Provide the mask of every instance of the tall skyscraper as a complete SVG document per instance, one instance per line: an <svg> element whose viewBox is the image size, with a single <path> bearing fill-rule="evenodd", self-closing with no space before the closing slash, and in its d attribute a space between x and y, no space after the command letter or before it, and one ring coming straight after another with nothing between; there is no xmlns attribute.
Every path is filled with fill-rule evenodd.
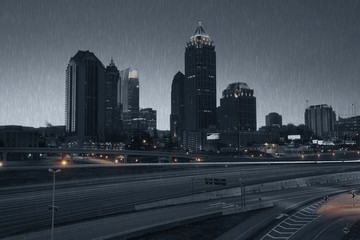
<svg viewBox="0 0 360 240"><path fill-rule="evenodd" d="M120 79L119 72L112 59L111 60L110 65L106 67L105 74L105 136L108 141L115 141L120 134L121 127L120 108L117 103L118 93L118 86Z"/></svg>
<svg viewBox="0 0 360 240"><path fill-rule="evenodd" d="M265 118L266 122L266 126L269 127L281 127L282 125L282 116L279 114L275 112L272 112L267 115L266 116Z"/></svg>
<svg viewBox="0 0 360 240"><path fill-rule="evenodd" d="M65 105L66 125L66 131L68 136L75 136L79 143L82 144L82 141L90 139L95 140L102 140L104 137L105 93L105 85L104 83L105 69L102 63L92 52L86 51L78 51L75 56L70 59L66 72L66 101Z"/></svg>
<svg viewBox="0 0 360 240"><path fill-rule="evenodd" d="M118 85L118 92L120 93L118 96L118 105L121 105L122 109L122 112L133 111L139 111L139 82L138 71L136 70L132 70L129 68L121 71L120 72L120 82Z"/></svg>
<svg viewBox="0 0 360 240"><path fill-rule="evenodd" d="M180 72L177 72L173 79L172 83L171 96L171 105L170 126L170 130L172 138L175 142L181 142L182 140L184 121L184 90L185 92L184 85L185 78L184 74L179 71Z"/></svg>
<svg viewBox="0 0 360 240"><path fill-rule="evenodd" d="M190 40L186 45L185 52L185 102L184 107L185 115L184 130L189 132L203 130L216 126L216 58L215 45L203 28L200 23Z"/></svg>
<svg viewBox="0 0 360 240"><path fill-rule="evenodd" d="M256 131L256 99L254 95L254 90L250 89L246 83L237 82L239 83L235 83L229 84L227 88L222 92L222 98L220 99L219 116L219 127L221 130L236 131Z"/></svg>
<svg viewBox="0 0 360 240"><path fill-rule="evenodd" d="M305 111L305 126L306 124L308 130L312 131L313 133L319 137L326 138L331 138L334 134L334 128L336 117L335 113L332 108L332 107L325 104L321 104L323 105L315 105L308 107Z"/></svg>

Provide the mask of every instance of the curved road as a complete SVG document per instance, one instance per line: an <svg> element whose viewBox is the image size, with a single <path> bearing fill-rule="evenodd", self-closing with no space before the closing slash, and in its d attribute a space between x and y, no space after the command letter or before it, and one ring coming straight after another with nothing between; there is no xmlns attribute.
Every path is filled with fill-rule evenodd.
<svg viewBox="0 0 360 240"><path fill-rule="evenodd" d="M307 165L285 165L226 167L221 166L217 169L201 169L193 171L170 174L160 174L128 176L124 178L112 179L112 183L102 183L103 179L92 179L90 184L77 186L75 181L69 186L57 189L55 205L60 208L56 215L56 225L81 221L130 211L134 210L134 204L147 202L200 192L224 188L224 186L208 185L204 184L204 177L212 177L225 178L227 182L227 187L238 186L240 177L245 184L252 184L309 175L315 175L338 172L359 170L359 166L355 164L349 164ZM50 227L51 212L47 209L51 202L51 189L42 190L33 188L31 192L23 192L2 194L0 201L0 237L5 237L36 229L46 229Z"/></svg>

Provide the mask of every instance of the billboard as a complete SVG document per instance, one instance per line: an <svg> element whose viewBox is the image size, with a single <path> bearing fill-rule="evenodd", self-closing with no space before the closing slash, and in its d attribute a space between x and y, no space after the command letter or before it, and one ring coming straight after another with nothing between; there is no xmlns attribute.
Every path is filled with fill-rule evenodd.
<svg viewBox="0 0 360 240"><path fill-rule="evenodd" d="M288 140L297 140L301 139L301 136L299 135L288 135Z"/></svg>
<svg viewBox="0 0 360 240"><path fill-rule="evenodd" d="M207 133L206 138L206 140L219 140L220 138L220 134L218 133Z"/></svg>

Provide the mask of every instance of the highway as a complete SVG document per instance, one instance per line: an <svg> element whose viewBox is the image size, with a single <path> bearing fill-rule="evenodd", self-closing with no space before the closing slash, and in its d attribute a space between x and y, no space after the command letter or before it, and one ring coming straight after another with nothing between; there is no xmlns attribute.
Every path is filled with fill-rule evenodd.
<svg viewBox="0 0 360 240"><path fill-rule="evenodd" d="M311 165L307 164L291 165L266 165L231 167L225 167L221 165L217 168L194 169L190 171L160 173L142 174L113 178L108 181L101 179L92 179L87 184L75 181L59 186L56 192L56 200L55 204L60 210L56 212L55 225L59 225L94 219L101 217L108 217L123 212L133 211L136 204L179 196L189 195L194 193L219 189L226 187L239 186L239 178L242 179L243 184L247 185L297 177L347 171L359 170L358 164L348 163L346 164L321 164ZM15 192L8 188L3 189L0 201L0 238L35 230L48 229L50 225L51 213L47 208L51 203L51 188L42 186L38 187L34 186L17 187ZM228 186L205 185L204 177L212 177L225 178ZM182 209L182 214L190 213L190 209ZM32 191L25 191L28 187ZM185 206L177 206L181 209ZM132 215L137 213L129 213Z"/></svg>
<svg viewBox="0 0 360 240"><path fill-rule="evenodd" d="M307 193L298 195L290 196L296 198L297 202L291 201L287 202L281 197L274 201L276 206L271 209L265 210L256 216L241 224L230 231L219 237L215 240L238 240L242 239L275 240L301 240L305 239L320 240L339 240L345 235L344 228L350 229L352 224L360 219L360 214L359 199L352 200L351 190L345 190L340 186L337 191L323 191L321 188L315 189L315 194ZM325 195L328 197L326 201L324 199ZM336 194L331 197L330 194ZM303 204L298 204L302 202L303 200Z"/></svg>
<svg viewBox="0 0 360 240"><path fill-rule="evenodd" d="M68 240L85 239L93 240L108 239L126 239L129 237L136 236L136 232L151 228L155 228L159 226L167 224L175 219L183 221L190 217L199 216L212 214L214 216L220 216L223 210L235 207L238 198L232 198L224 200L216 200L169 207L119 215L102 219L87 221L64 226L58 226L55 230L56 239ZM244 222L246 231L240 230L241 234L247 235L250 238L242 238L238 234L231 238L218 238L221 239L252 239L258 228L262 228L267 220L274 221L283 211L289 211L310 201L319 201L323 195L343 190L340 184L336 186L328 186L305 188L295 189L262 194L256 194L249 197L247 205L258 203L258 199L261 195L263 202L274 202L276 207L264 210L254 217L254 218ZM17 240L21 239L34 240L48 239L50 230L44 230L36 232L24 234L8 238L10 240Z"/></svg>
<svg viewBox="0 0 360 240"><path fill-rule="evenodd" d="M334 240L341 239L345 235L344 228L348 228L350 230L352 225L357 221L360 220L360 216L359 197L355 196L354 202L350 193L346 193L339 195L335 196L320 208L318 210L316 213L319 217L307 225L302 228L289 239L302 239L325 240Z"/></svg>

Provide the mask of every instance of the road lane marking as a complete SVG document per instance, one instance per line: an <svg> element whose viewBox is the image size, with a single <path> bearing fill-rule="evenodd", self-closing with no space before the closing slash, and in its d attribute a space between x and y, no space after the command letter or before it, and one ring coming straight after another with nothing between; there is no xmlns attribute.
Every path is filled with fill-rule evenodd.
<svg viewBox="0 0 360 240"><path fill-rule="evenodd" d="M268 234L266 235L273 239L289 239L286 237L275 237L270 234Z"/></svg>
<svg viewBox="0 0 360 240"><path fill-rule="evenodd" d="M292 232L282 232L278 231L275 229L273 230L279 234L290 234L290 235L294 233Z"/></svg>
<svg viewBox="0 0 360 240"><path fill-rule="evenodd" d="M224 209L232 207L234 207L234 204L226 204L228 205L224 205L222 208Z"/></svg>
<svg viewBox="0 0 360 240"><path fill-rule="evenodd" d="M311 214L304 214L300 212L299 212L295 214L301 215L305 217L310 217L315 216L317 215Z"/></svg>
<svg viewBox="0 0 360 240"><path fill-rule="evenodd" d="M305 223L314 219L306 220L294 220L292 217L287 219L289 220L296 223L304 223L305 221Z"/></svg>
<svg viewBox="0 0 360 240"><path fill-rule="evenodd" d="M204 207L203 209L207 209L218 208L226 205L226 203L225 202L221 202L219 203L209 204L209 206L208 207Z"/></svg>
<svg viewBox="0 0 360 240"><path fill-rule="evenodd" d="M296 203L289 206L282 210L278 211L275 213L266 218L259 222L255 225L250 228L246 231L244 232L234 239L234 240L238 240L244 236L244 235L248 234L248 232L252 231L257 225L261 224L267 220L279 214L285 210L286 210L295 206L300 205L307 202L311 199L312 200L318 199L320 197L318 196L314 197L312 197L309 199L299 202ZM280 202L289 199L297 198L300 196L292 196L290 197L284 198L280 200L274 201L272 202ZM345 191L343 190L337 190L332 193L340 193ZM311 195L314 193L308 193L305 195Z"/></svg>
<svg viewBox="0 0 360 240"><path fill-rule="evenodd" d="M311 220L315 218L316 218L316 216L310 217L302 217L294 216L292 217L300 220Z"/></svg>
<svg viewBox="0 0 360 240"><path fill-rule="evenodd" d="M304 210L301 211L308 213L306 214L313 214L313 212L308 212L308 211L304 209Z"/></svg>
<svg viewBox="0 0 360 240"><path fill-rule="evenodd" d="M314 211L316 209L321 205L321 202L317 202L298 211L287 218L270 230L266 235L261 238L261 240L265 240L268 236L269 237L273 239L288 239L295 235L297 232L316 219L321 216L315 214L311 214L312 217L308 217L310 214L305 218L302 218L295 215L301 212L305 212L310 209ZM290 225L290 228L285 227ZM284 231L280 230L282 229L286 230ZM297 219L302 219L300 220L295 220ZM275 235L281 235L279 236L275 237L277 236Z"/></svg>
<svg viewBox="0 0 360 240"><path fill-rule="evenodd" d="M344 219L345 218L342 218L330 224L326 227L313 238L313 240L314 240L318 237L328 228L334 224Z"/></svg>
<svg viewBox="0 0 360 240"><path fill-rule="evenodd" d="M209 206L216 206L221 205L225 205L225 202L219 202L217 203L209 204Z"/></svg>
<svg viewBox="0 0 360 240"><path fill-rule="evenodd" d="M297 230L297 228L288 228L281 225L279 225L277 226L286 230Z"/></svg>

